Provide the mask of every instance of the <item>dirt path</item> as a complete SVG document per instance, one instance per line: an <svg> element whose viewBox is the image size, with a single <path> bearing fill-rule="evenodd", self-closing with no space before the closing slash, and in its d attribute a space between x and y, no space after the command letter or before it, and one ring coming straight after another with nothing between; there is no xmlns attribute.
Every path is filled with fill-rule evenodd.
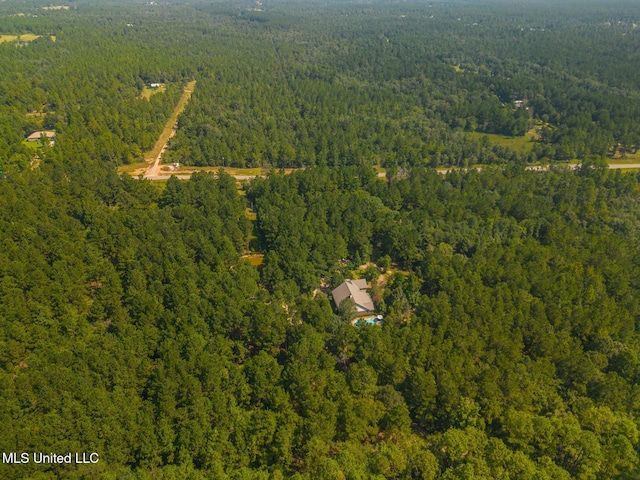
<svg viewBox="0 0 640 480"><path fill-rule="evenodd" d="M176 107L164 126L163 130L154 146L145 156L145 161L150 165L144 175L145 178L152 179L159 179L158 171L161 158L167 147L168 141L175 135L178 118L183 111L195 87L196 81L187 82L182 95Z"/></svg>

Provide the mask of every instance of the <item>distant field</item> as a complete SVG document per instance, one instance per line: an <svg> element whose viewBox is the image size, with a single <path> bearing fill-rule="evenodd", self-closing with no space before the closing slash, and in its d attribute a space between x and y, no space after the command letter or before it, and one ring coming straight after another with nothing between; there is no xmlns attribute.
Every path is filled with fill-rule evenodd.
<svg viewBox="0 0 640 480"><path fill-rule="evenodd" d="M499 145L510 148L515 151L522 153L527 153L531 151L536 140L538 139L537 128L533 128L527 132L523 137L516 137L494 134L488 134L477 132L470 133L471 137L476 139L480 139L486 136L491 144Z"/></svg>
<svg viewBox="0 0 640 480"><path fill-rule="evenodd" d="M13 35L8 35L0 34L0 43L9 42L18 42L16 41L25 42L29 42L41 37L41 35L37 35L29 33L31 34Z"/></svg>
<svg viewBox="0 0 640 480"><path fill-rule="evenodd" d="M22 41L32 41L38 38L40 38L41 35L29 34L23 34L22 36L21 34L19 40Z"/></svg>
<svg viewBox="0 0 640 480"><path fill-rule="evenodd" d="M151 96L158 93L162 93L166 91L166 85L163 85L157 88L152 88L145 86L144 85L143 90L142 92L138 98L144 98L148 100Z"/></svg>
<svg viewBox="0 0 640 480"><path fill-rule="evenodd" d="M65 5L60 5L58 6L47 6L41 8L44 10L69 10L70 7Z"/></svg>

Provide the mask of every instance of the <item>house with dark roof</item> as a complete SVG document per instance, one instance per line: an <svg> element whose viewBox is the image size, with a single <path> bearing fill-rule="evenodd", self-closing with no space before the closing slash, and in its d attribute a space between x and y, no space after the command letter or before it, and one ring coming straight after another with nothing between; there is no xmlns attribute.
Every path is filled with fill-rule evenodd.
<svg viewBox="0 0 640 480"><path fill-rule="evenodd" d="M353 299L358 313L370 313L374 311L374 306L372 298L367 292L367 283L366 279L352 280L348 279L331 292L335 303L338 308L345 299L349 298Z"/></svg>

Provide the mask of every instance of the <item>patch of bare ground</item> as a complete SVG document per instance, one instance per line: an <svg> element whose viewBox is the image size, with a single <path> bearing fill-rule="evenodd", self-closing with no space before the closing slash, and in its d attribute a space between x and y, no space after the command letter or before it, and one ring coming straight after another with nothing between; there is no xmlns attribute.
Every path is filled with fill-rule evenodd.
<svg viewBox="0 0 640 480"><path fill-rule="evenodd" d="M30 169L33 170L39 167L41 162L41 160L39 156L37 155L35 155L32 159L30 163Z"/></svg>
<svg viewBox="0 0 640 480"><path fill-rule="evenodd" d="M246 260L253 266L258 266L262 264L264 260L264 254L260 253L247 253L249 254L245 254L240 257Z"/></svg>
<svg viewBox="0 0 640 480"><path fill-rule="evenodd" d="M331 290L329 283L328 285L325 278L321 278L319 287L315 288L312 293L314 299L321 291L324 294L328 296Z"/></svg>

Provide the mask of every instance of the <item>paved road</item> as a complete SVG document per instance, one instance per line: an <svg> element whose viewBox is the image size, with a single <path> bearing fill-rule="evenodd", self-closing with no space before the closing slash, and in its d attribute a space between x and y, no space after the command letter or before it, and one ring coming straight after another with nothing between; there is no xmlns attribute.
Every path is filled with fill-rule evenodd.
<svg viewBox="0 0 640 480"><path fill-rule="evenodd" d="M640 163L633 163L631 164L609 164L609 169L640 169Z"/></svg>
<svg viewBox="0 0 640 480"><path fill-rule="evenodd" d="M171 176L175 176L179 179L189 179L192 174L157 174L157 168L158 164L155 164L156 170L151 174L151 168L143 178L154 181L155 180L168 180ZM609 169L640 169L640 163L634 163L632 164L609 164ZM232 175L236 180L243 181L251 180L258 176L266 176L264 175ZM545 171L550 167L546 166L529 166L525 169L536 171ZM438 169L438 173L445 174L453 170L454 169ZM580 164L565 164L568 168L573 169L577 168ZM378 173L376 177L384 178L386 177L386 173ZM475 168L479 171L483 169L480 167L469 167L471 168Z"/></svg>
<svg viewBox="0 0 640 480"><path fill-rule="evenodd" d="M167 180L173 176L179 179L184 180L190 179L192 174L164 174L148 175L148 174L144 176L144 179L155 181L158 180ZM251 180L255 178L260 175L231 175L231 176L240 181L244 181ZM210 172L212 173L217 174L214 172ZM263 177L266 175L261 175Z"/></svg>

